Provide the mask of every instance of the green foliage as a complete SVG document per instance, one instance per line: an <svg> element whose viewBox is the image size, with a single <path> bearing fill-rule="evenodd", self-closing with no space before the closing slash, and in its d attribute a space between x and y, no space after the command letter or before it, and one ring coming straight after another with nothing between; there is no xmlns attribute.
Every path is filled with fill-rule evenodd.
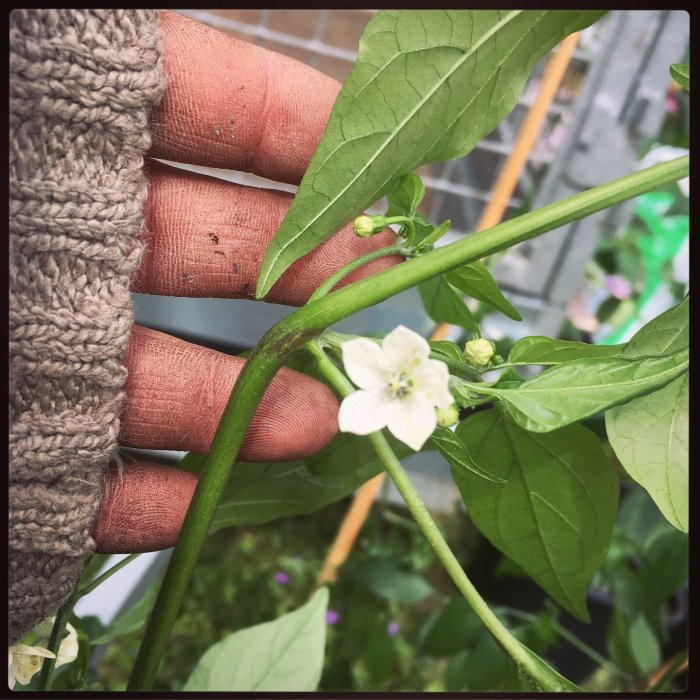
<svg viewBox="0 0 700 700"><path fill-rule="evenodd" d="M422 282L417 286L426 312L432 320L456 325L475 333L478 329L478 325L471 312L462 298L451 286L444 275Z"/></svg>
<svg viewBox="0 0 700 700"><path fill-rule="evenodd" d="M457 483L470 476L479 478L496 483L506 483L506 481L482 469L474 460L465 444L456 433L446 428L437 427L429 441L449 463L452 471L453 477Z"/></svg>
<svg viewBox="0 0 700 700"><path fill-rule="evenodd" d="M262 298L287 268L389 190L393 180L424 163L464 156L512 110L535 63L568 34L586 27L601 16L601 12L543 11L433 11L381 11L370 21L361 37L359 55L337 98L324 133L289 210L265 253L255 296Z"/></svg>
<svg viewBox="0 0 700 700"><path fill-rule="evenodd" d="M528 336L517 341L511 349L508 358L509 363L517 363L547 365L553 365L583 359L618 357L625 345L596 345L575 341L558 340L542 336Z"/></svg>
<svg viewBox="0 0 700 700"><path fill-rule="evenodd" d="M519 321L523 319L519 313L505 297L497 286L496 282L487 267L481 261L476 261L443 275L446 281L468 296L483 302L500 311L513 320Z"/></svg>
<svg viewBox="0 0 700 700"><path fill-rule="evenodd" d="M387 194L388 209L386 213L387 217L402 215L411 217L415 215L417 211L417 207L425 196L425 188L420 177L413 173L408 173L399 179L396 184Z"/></svg>
<svg viewBox="0 0 700 700"><path fill-rule="evenodd" d="M688 532L689 490L688 470L689 420L689 375L687 372L663 388L614 408L606 412L606 430L612 447L628 474L647 490L669 522L683 532Z"/></svg>
<svg viewBox="0 0 700 700"><path fill-rule="evenodd" d="M340 432L323 450L304 460L276 463L239 463L233 472L220 501L210 531L243 524L259 524L286 517L315 511L348 495L382 470L381 462L365 437ZM205 457L187 456L188 463L179 465L197 473L202 468ZM389 440L398 455L405 456L414 452L394 438Z"/></svg>
<svg viewBox="0 0 700 700"><path fill-rule="evenodd" d="M326 587L318 590L306 605L273 621L235 632L214 645L202 656L183 689L190 691L316 691L322 670L326 631L325 615L328 602L328 591Z"/></svg>
<svg viewBox="0 0 700 700"><path fill-rule="evenodd" d="M444 359L452 362L463 363L464 359L462 349L455 343L451 341L433 341L432 339L429 343L431 349L431 353L434 353L436 359Z"/></svg>
<svg viewBox="0 0 700 700"><path fill-rule="evenodd" d="M401 569L392 560L385 558L377 558L368 561L353 571L348 572L351 580L358 586L366 589L382 598L400 603L415 603L423 600L432 593L432 587L420 576Z"/></svg>
<svg viewBox="0 0 700 700"><path fill-rule="evenodd" d="M689 91L690 89L690 66L687 64L676 63L670 65L670 75L681 87Z"/></svg>
<svg viewBox="0 0 700 700"><path fill-rule="evenodd" d="M471 517L484 535L500 550L518 564L559 603L579 619L589 620L585 599L586 588L604 556L612 530L618 497L618 481L595 435L578 424L544 434L528 432L510 420L507 415L494 409L474 414L458 426L457 434L473 451L476 461L484 470L506 480L503 485L472 477L467 473L456 481Z"/></svg>
<svg viewBox="0 0 700 700"><path fill-rule="evenodd" d="M577 360L560 364L545 371L514 389L502 390L495 388L484 388L481 393L498 398L515 421L528 430L536 432L548 432L588 418L602 411L664 386L686 371L688 366L688 350L684 349L673 355L642 357L638 359L629 359L623 356L608 358Z"/></svg>
<svg viewBox="0 0 700 700"><path fill-rule="evenodd" d="M145 623L153 607L158 590L158 587L154 581L148 588L141 599L134 605L115 619L102 634L91 640L91 644L95 646L107 644L120 637L141 629Z"/></svg>

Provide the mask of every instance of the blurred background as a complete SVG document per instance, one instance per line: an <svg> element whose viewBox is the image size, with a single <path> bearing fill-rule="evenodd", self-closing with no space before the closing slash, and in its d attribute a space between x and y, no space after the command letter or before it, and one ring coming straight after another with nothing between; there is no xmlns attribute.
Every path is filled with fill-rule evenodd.
<svg viewBox="0 0 700 700"><path fill-rule="evenodd" d="M623 504L610 553L590 592L592 625L582 625L546 600L542 591L480 536L466 516L446 463L432 452L405 460L413 480L455 547L468 574L533 650L543 653L562 673L592 689L625 690L644 687L658 667L686 645L687 539L664 522L643 490L624 481ZM669 64L688 61L689 15L683 11L613 11L582 33L506 203L504 220L688 150L689 96L669 79ZM520 323L475 307L483 335L494 340L502 356L520 336L541 335L606 344L624 342L642 325L685 296L688 286L688 181L683 181L512 248L487 262L503 291L524 317ZM432 553L407 518L392 487L386 485L331 593L328 654L321 690L492 690L499 677L499 655L438 571ZM178 623L157 687L177 690L204 649L222 635L290 610L304 602L348 504L347 499L314 514L257 527L223 531L210 538L185 612ZM353 66L361 33L375 12L369 10L189 10L182 13L218 30L297 59L342 82ZM515 110L465 158L420 167L427 194L418 210L434 224L450 218L452 227L443 244L471 234L477 227L540 91L548 56L536 67ZM291 308L245 300L167 298L135 294L136 322L233 355L249 348ZM132 612L107 655L95 654L96 675L116 690L125 685L154 583L170 552L142 556L81 602L76 611L98 627ZM401 323L428 336L434 325L423 310L417 290L411 290L340 323L336 330L368 335L384 333ZM174 164L237 183L295 191L294 187L247 174ZM173 463L183 454L158 452L147 458ZM630 595L648 613L641 624L636 617L640 608L629 605ZM675 572L662 574L668 556L675 557ZM602 420L588 425L605 438ZM450 329L449 339L463 341L459 329ZM384 214L385 201L369 210Z"/></svg>

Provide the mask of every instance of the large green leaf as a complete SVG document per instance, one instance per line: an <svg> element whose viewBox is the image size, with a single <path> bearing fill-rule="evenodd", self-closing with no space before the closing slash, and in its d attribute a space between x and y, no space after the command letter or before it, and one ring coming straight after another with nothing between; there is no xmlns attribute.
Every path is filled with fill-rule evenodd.
<svg viewBox="0 0 700 700"><path fill-rule="evenodd" d="M518 321L523 320L516 308L507 300L498 287L495 280L486 266L480 261L475 261L469 264L445 274L445 280L468 296L483 302L500 311L510 318Z"/></svg>
<svg viewBox="0 0 700 700"><path fill-rule="evenodd" d="M611 536L618 499L618 481L597 437L582 425L574 425L546 434L529 433L513 422L501 411L493 409L475 414L459 425L457 433L482 469L505 480L506 484L499 484L464 473L457 483L471 517L482 532L496 547L518 564L559 603L580 619L588 620L585 593L592 576L602 561Z"/></svg>
<svg viewBox="0 0 700 700"><path fill-rule="evenodd" d="M444 276L439 276L418 284L418 289L426 312L432 320L457 325L469 331L474 332L478 330L478 326L465 302L446 281Z"/></svg>
<svg viewBox="0 0 700 700"><path fill-rule="evenodd" d="M304 606L275 620L233 633L211 647L201 658L182 689L186 691L238 691L307 692L316 690L320 679L323 663L326 632L325 614L328 602L328 588L321 588Z"/></svg>
<svg viewBox="0 0 700 700"><path fill-rule="evenodd" d="M622 356L609 358L587 359L563 363L543 372L514 389L505 390L489 386L478 390L485 394L494 396L502 401L506 409L517 422L528 430L536 432L548 432L592 416L598 413L664 386L686 371L688 366L688 349L674 355L645 357L638 359L627 359Z"/></svg>
<svg viewBox="0 0 700 700"><path fill-rule="evenodd" d="M688 468L689 464L688 444L689 436L689 374L685 373L661 389L611 409L605 414L607 435L611 445L628 474L647 490L661 511L671 524L684 532L688 532L689 492Z"/></svg>
<svg viewBox="0 0 700 700"><path fill-rule="evenodd" d="M498 483L506 483L503 479L486 472L476 464L467 447L455 432L443 427L437 427L429 439L432 444L449 463L455 480L461 479L464 472L468 472L473 476Z"/></svg>
<svg viewBox="0 0 700 700"><path fill-rule="evenodd" d="M517 341L510 350L508 361L514 363L553 365L581 359L594 358L615 357L620 355L626 345L596 345L575 341L567 341L554 339L543 336L528 336Z"/></svg>
<svg viewBox="0 0 700 700"><path fill-rule="evenodd" d="M315 455L304 460L276 463L237 463L226 486L213 520L210 532L236 525L265 523L281 518L310 513L353 493L358 487L381 471L382 467L370 443L365 437L340 432L325 448ZM387 435L396 454L401 458L415 453L404 444ZM203 467L204 456L192 456L183 466L196 473Z"/></svg>
<svg viewBox="0 0 700 700"><path fill-rule="evenodd" d="M388 191L393 181L421 164L459 157L469 152L480 139L491 131L512 110L535 63L567 35L592 23L603 13L596 11L480 10L402 10L379 12L368 24L361 38L358 59L338 95L323 136L293 202L265 254L257 287L256 296L261 299L289 266Z"/></svg>
<svg viewBox="0 0 700 700"><path fill-rule="evenodd" d="M633 359L644 357L672 355L688 348L689 344L689 298L687 295L684 300L669 309L642 327L627 344L622 353L623 357Z"/></svg>

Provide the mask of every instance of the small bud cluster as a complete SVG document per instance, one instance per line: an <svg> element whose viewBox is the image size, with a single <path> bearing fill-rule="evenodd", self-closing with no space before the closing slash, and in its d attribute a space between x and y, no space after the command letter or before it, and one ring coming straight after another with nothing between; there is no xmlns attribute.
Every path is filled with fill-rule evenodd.
<svg viewBox="0 0 700 700"><path fill-rule="evenodd" d="M476 367L486 367L490 362L495 352L495 345L492 341L482 338L477 338L466 343L464 351L464 358L466 362Z"/></svg>

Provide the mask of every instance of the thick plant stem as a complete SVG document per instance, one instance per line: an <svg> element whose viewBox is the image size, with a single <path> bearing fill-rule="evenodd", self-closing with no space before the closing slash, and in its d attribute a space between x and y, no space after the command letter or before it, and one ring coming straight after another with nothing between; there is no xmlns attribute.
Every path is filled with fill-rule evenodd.
<svg viewBox="0 0 700 700"><path fill-rule="evenodd" d="M347 285L309 304L286 317L275 329L279 332L297 332L303 329L319 333L327 327L363 309L378 303L423 281L545 233L687 176L689 171L689 155L648 168L572 196L499 224L476 235L471 235L365 279Z"/></svg>
<svg viewBox="0 0 700 700"><path fill-rule="evenodd" d="M128 686L127 690L145 690L151 688L171 630L182 602L202 545L208 531L222 492L227 482L244 436L265 391L282 361L279 355L270 348L259 347L250 357L236 383L236 390L231 394L209 452L182 528L181 534L169 562L167 570L147 626Z"/></svg>
<svg viewBox="0 0 700 700"><path fill-rule="evenodd" d="M219 425L201 478L198 484L143 639L129 685L129 689L147 690L151 687L155 674L221 493L235 461L245 432L268 384L287 356L330 325L428 279L619 203L688 175L690 157L686 156L635 173L500 224L475 236L471 236L344 287L310 303L285 318L267 333L251 356L236 383Z"/></svg>
<svg viewBox="0 0 700 700"><path fill-rule="evenodd" d="M472 609L496 640L518 665L524 669L544 690L557 691L562 689L560 685L555 684L552 680L533 659L490 609L473 585L442 535L426 507L385 437L380 431L367 436L378 456L389 474L421 531L428 541L448 574L457 588L467 601ZM313 355L318 368L340 395L344 397L354 392L354 388L347 378L313 341L306 346Z"/></svg>
<svg viewBox="0 0 700 700"><path fill-rule="evenodd" d="M327 278L315 291L309 299L309 303L326 295L346 276L358 268L376 260L394 255L400 255L405 256L409 253L402 245L394 245L373 251L352 261L341 268Z"/></svg>
<svg viewBox="0 0 700 700"><path fill-rule="evenodd" d="M78 599L77 590L77 586L72 595L57 612L53 627L48 642L48 650L58 656L58 651L65 632L66 626ZM50 690L51 688L56 661L56 658L45 658L43 662L39 679L39 690Z"/></svg>

